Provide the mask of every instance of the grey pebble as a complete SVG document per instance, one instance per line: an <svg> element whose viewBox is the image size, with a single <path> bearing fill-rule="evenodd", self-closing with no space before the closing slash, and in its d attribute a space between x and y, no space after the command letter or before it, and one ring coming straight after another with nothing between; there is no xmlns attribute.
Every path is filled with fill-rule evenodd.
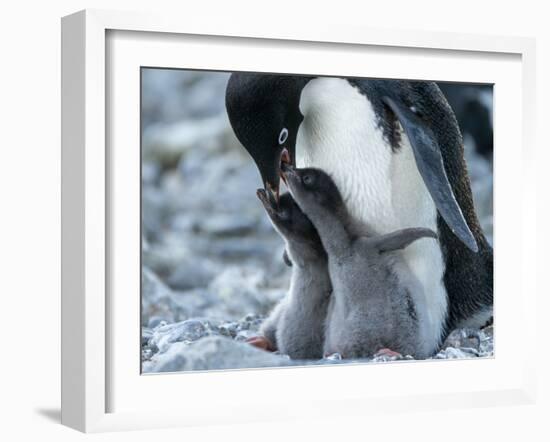
<svg viewBox="0 0 550 442"><path fill-rule="evenodd" d="M191 345L180 342L174 343L165 353L153 356L150 361L145 361L143 365L144 372L168 372L194 370L212 370L257 367L275 367L289 365L289 360L255 348L245 343L239 342L223 336L209 336Z"/></svg>

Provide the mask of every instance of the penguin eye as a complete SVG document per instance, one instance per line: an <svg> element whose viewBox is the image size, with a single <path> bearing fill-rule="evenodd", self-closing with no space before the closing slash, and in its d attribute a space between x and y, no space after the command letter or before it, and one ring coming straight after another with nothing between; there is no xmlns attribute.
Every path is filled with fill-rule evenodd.
<svg viewBox="0 0 550 442"><path fill-rule="evenodd" d="M310 174L305 174L302 178L303 183L308 187L310 187L313 185L314 181L314 177Z"/></svg>
<svg viewBox="0 0 550 442"><path fill-rule="evenodd" d="M288 137L288 130L287 128L283 128L280 133L278 139L279 146L285 143Z"/></svg>

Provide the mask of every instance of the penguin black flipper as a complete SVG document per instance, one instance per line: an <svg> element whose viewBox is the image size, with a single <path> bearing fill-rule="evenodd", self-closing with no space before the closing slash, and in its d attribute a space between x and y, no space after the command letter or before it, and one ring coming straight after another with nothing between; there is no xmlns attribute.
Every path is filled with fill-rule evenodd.
<svg viewBox="0 0 550 442"><path fill-rule="evenodd" d="M406 133L412 147L417 167L430 194L439 212L453 233L473 252L478 252L478 245L466 221L452 190L449 180L445 171L442 154L436 138L432 130L411 109L386 96L381 99L394 113Z"/></svg>

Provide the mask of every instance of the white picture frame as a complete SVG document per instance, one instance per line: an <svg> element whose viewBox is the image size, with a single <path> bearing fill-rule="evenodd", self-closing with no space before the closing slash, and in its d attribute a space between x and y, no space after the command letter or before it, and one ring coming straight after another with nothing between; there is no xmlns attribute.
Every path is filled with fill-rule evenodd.
<svg viewBox="0 0 550 442"><path fill-rule="evenodd" d="M303 59L303 52L321 46L335 54L369 48L380 55L394 50L397 58L413 52L429 58L431 72L411 58L412 76L444 75L444 64L453 61L483 64L488 57L510 60L509 84L519 84L520 90L510 90L510 99L519 104L514 127L509 124L511 116L496 103L495 143L504 152L496 156L496 178L505 165L519 161L525 171L534 159L533 116L535 89L535 48L533 39L456 34L382 30L324 25L301 27L278 23L220 22L198 17L171 17L87 9L62 19L62 424L87 432L315 417L333 415L362 415L381 410L390 412L412 410L533 403L535 395L534 360L515 361L507 357L506 345L514 343L508 320L509 304L499 301L499 287L517 290L522 330L534 334L536 324L526 319L536 317L534 269L527 265L526 256L534 251L534 177L523 173L522 186L506 187L506 180L496 181L496 207L502 217L495 233L496 272L495 281L497 320L497 357L484 361L464 361L397 364L254 370L141 377L130 357L125 353L129 336L139 337L139 329L135 329L135 305L129 309L129 323L117 313L110 291L121 281L131 281L129 274L117 271L114 284L110 267L118 252L139 260L139 241L112 248L123 234L111 217L120 200L112 193L113 177L131 177L136 172L110 152L108 144L118 142L116 130L108 131L106 124L118 112L109 107L109 84L118 74L108 68L117 56L132 69L141 62L134 45L146 46L149 40L167 39L154 48L161 67L166 65L160 55L170 56L171 45L180 44L187 36L204 49L202 38L214 38L221 46L260 46L264 44L298 62ZM255 405L212 401L216 394L255 389L271 378L273 386L265 395L275 400L256 398ZM149 408L145 399L139 404L139 395L165 395L185 381L187 395L197 395L193 409L167 401ZM324 378L336 383L342 370L346 370L342 389L318 395L314 384ZM352 382L367 373L369 378L393 377L395 386L386 390L366 381L361 388ZM505 198L498 200L499 188L520 200L523 210L514 214L506 209ZM480 67L479 72L462 70L456 80L492 82ZM478 384L457 381L453 389L444 389L444 376L467 379L474 373L481 373ZM505 249L510 256L498 253L498 234L518 230ZM292 385L296 397L283 403L280 385ZM277 55L263 60L262 69L277 71ZM232 71L239 60L220 57L218 65ZM417 381L416 389L400 377L403 370ZM135 187L124 190L134 194L127 213L135 212ZM200 400L197 394L210 386L213 396ZM310 60L310 68L318 72L323 66ZM121 43L110 44L109 37L122 36ZM112 392L117 389L117 404L113 405ZM510 272L519 259L519 272ZM437 58L444 60L439 75ZM295 69L301 72L309 68L304 64ZM250 69L261 61L249 61ZM334 74L334 62L326 72ZM502 71L502 84L509 80ZM358 66L342 75L357 72ZM140 111L128 104L133 114ZM337 63L340 69L347 69L343 63ZM182 67L180 61L169 64Z"/></svg>

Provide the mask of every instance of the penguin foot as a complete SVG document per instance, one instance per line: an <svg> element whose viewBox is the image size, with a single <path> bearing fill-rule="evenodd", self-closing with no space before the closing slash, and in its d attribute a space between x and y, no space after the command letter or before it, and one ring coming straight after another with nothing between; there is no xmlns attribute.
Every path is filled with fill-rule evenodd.
<svg viewBox="0 0 550 442"><path fill-rule="evenodd" d="M246 339L246 342L251 345L257 348L267 351L272 352L276 351L272 344L266 337L262 336L257 336Z"/></svg>
<svg viewBox="0 0 550 442"><path fill-rule="evenodd" d="M374 357L377 358L381 358L379 357L386 358L392 360L402 359L404 357L399 353L394 351L388 348L382 348L375 353Z"/></svg>

